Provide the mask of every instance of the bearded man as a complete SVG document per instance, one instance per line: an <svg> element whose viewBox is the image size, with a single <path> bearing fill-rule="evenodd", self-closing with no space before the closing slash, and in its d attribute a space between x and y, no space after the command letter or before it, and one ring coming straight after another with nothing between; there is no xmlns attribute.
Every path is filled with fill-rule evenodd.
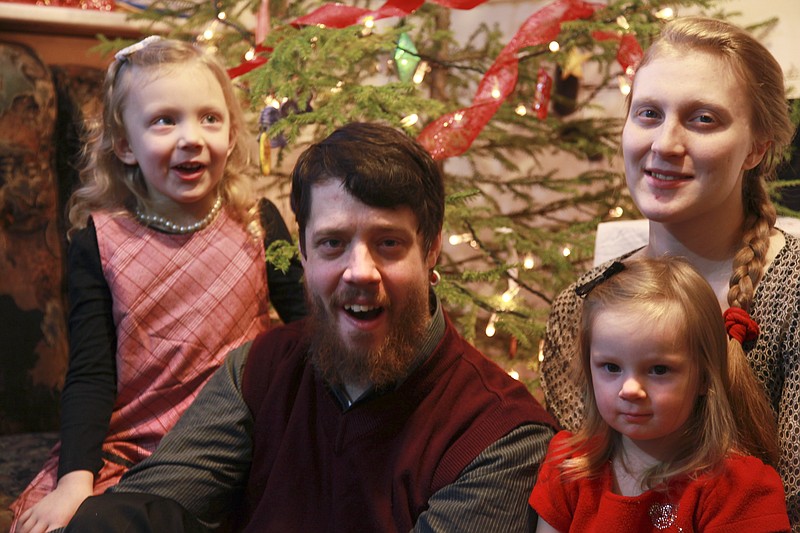
<svg viewBox="0 0 800 533"><path fill-rule="evenodd" d="M291 204L299 226L299 244L310 315L306 320L272 329L233 353L151 457L133 468L111 492L85 501L66 531L203 531L220 529L251 532L377 532L440 531L455 532L532 531L536 517L526 503L556 424L525 389L458 335L431 287L440 279L434 269L442 244L444 189L441 171L422 147L404 134L382 125L354 123L341 128L302 154L292 174Z"/></svg>

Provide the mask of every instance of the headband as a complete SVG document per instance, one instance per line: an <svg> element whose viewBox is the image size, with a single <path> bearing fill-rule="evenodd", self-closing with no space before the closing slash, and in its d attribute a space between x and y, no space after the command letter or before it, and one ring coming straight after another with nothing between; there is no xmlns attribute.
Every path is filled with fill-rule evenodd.
<svg viewBox="0 0 800 533"><path fill-rule="evenodd" d="M123 62L127 60L129 56L143 49L154 42L161 40L161 36L153 35L143 39L140 41L122 49L115 54L115 59L121 62Z"/></svg>

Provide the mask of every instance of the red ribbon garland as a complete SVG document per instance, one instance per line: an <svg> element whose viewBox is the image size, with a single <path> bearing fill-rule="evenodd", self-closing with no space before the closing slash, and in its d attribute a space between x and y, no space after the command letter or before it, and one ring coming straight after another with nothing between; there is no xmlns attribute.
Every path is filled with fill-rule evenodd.
<svg viewBox="0 0 800 533"><path fill-rule="evenodd" d="M549 43L558 36L562 22L589 17L598 9L606 6L602 4L585 2L581 0L557 0L530 16L498 56L479 84L471 106L441 117L424 128L417 139L435 159L439 160L460 155L468 149L491 118L513 90L518 79L518 59L516 55L521 48ZM376 20L391 17L409 15L423 4L425 0L388 0L379 9L371 10L338 4L327 4L292 22L292 26L313 25L317 24L335 28L342 28L361 23L369 16ZM598 39L616 39L621 42L617 58L623 69L635 64L641 56L641 48L633 35L627 34L621 36L607 32L594 32ZM234 79L266 63L269 59L257 54L253 59L228 70L229 76ZM468 10L482 4L487 0L430 0L440 5L451 8ZM271 50L259 46L255 52L267 52Z"/></svg>
<svg viewBox="0 0 800 533"><path fill-rule="evenodd" d="M596 10L606 6L575 0L558 0L535 13L525 21L512 39L501 52L482 80L470 107L447 114L426 126L417 139L431 154L433 158L439 160L459 155L466 151L481 131L515 87L518 75L518 64L517 51L522 48L548 43L559 35L561 22L590 17Z"/></svg>
<svg viewBox="0 0 800 533"><path fill-rule="evenodd" d="M737 307L730 307L724 311L723 316L727 332L730 337L737 340L741 343L755 340L759 334L759 326L750 316L745 310Z"/></svg>

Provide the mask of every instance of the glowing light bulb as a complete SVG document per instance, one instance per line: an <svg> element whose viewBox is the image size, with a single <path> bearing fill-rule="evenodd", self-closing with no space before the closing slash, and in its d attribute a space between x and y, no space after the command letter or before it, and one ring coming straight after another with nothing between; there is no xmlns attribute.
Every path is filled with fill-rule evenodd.
<svg viewBox="0 0 800 533"><path fill-rule="evenodd" d="M655 13L655 17L664 20L670 20L675 17L675 12L671 7L667 7L660 10Z"/></svg>
<svg viewBox="0 0 800 533"><path fill-rule="evenodd" d="M471 240L471 233L465 233L463 234L453 234L449 237L448 242L452 245L457 245Z"/></svg>
<svg viewBox="0 0 800 533"><path fill-rule="evenodd" d="M523 267L528 270L532 269L535 265L535 261L533 256L531 253L527 253L529 254L526 254L523 260Z"/></svg>
<svg viewBox="0 0 800 533"><path fill-rule="evenodd" d="M620 92L625 96L629 95L631 91L631 86L629 81L627 77L623 76L618 76L618 80L619 88Z"/></svg>
<svg viewBox="0 0 800 533"><path fill-rule="evenodd" d="M510 280L508 289L502 294L501 299L506 304L511 302L515 298L519 291L519 286L512 280Z"/></svg>
<svg viewBox="0 0 800 533"><path fill-rule="evenodd" d="M220 20L225 20L227 16L225 12L224 11L220 11L217 15L217 18Z"/></svg>
<svg viewBox="0 0 800 533"><path fill-rule="evenodd" d="M544 349L544 339L540 339L539 345L538 356L538 360L541 364L544 358L543 347Z"/></svg>
<svg viewBox="0 0 800 533"><path fill-rule="evenodd" d="M569 257L567 256L571 255L571 250L569 246L565 246L562 250L561 252L564 257Z"/></svg>
<svg viewBox="0 0 800 533"><path fill-rule="evenodd" d="M210 40L214 37L214 33L213 29L209 28L203 32L203 38L206 40Z"/></svg>
<svg viewBox="0 0 800 533"><path fill-rule="evenodd" d="M624 16L621 15L617 17L616 21L619 26L625 30L631 29L630 28L629 24Z"/></svg>
<svg viewBox="0 0 800 533"><path fill-rule="evenodd" d="M525 116L527 113L527 109L525 105L521 104L519 104L515 109L515 113L519 115L520 116Z"/></svg>
<svg viewBox="0 0 800 533"><path fill-rule="evenodd" d="M422 60L418 65L412 78L413 83L417 84L417 85L421 84L425 76L429 70L428 62Z"/></svg>
<svg viewBox="0 0 800 533"><path fill-rule="evenodd" d="M508 371L508 375L514 379L517 380L519 380L520 376L518 372L512 368Z"/></svg>
<svg viewBox="0 0 800 533"><path fill-rule="evenodd" d="M624 211L622 207L618 206L609 210L609 215L613 218L617 218L621 217L624 213Z"/></svg>
<svg viewBox="0 0 800 533"><path fill-rule="evenodd" d="M496 99L500 99L502 95L502 94L498 86L494 86L492 90L491 93L492 98Z"/></svg>
<svg viewBox="0 0 800 533"><path fill-rule="evenodd" d="M556 40L549 42L548 49L552 52L556 53L555 52L559 51L560 47L560 45Z"/></svg>
<svg viewBox="0 0 800 533"><path fill-rule="evenodd" d="M454 120L457 122L461 121L463 118L463 113L461 112L456 112L454 115Z"/></svg>
<svg viewBox="0 0 800 533"><path fill-rule="evenodd" d="M252 61L255 56L255 49L251 48L245 53L244 57L246 61Z"/></svg>
<svg viewBox="0 0 800 533"><path fill-rule="evenodd" d="M497 317L496 313L493 313L490 318L485 330L487 337L493 337L496 332L496 327Z"/></svg>
<svg viewBox="0 0 800 533"><path fill-rule="evenodd" d="M412 126L418 122L419 118L417 114L415 113L411 113L413 114L408 115L402 119L401 118L401 123L404 127L408 127Z"/></svg>

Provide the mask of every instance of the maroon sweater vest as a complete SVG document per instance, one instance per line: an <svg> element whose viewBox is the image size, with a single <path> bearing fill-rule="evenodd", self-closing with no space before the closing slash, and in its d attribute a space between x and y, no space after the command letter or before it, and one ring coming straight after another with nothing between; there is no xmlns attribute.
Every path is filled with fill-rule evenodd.
<svg viewBox="0 0 800 533"><path fill-rule="evenodd" d="M237 530L252 532L314 531L339 532L408 532L427 506L428 499L437 490L455 481L461 471L491 444L525 422L553 425L552 420L525 388L461 338L447 318L445 335L436 350L397 390L369 399L345 412L306 361L308 344L303 322L270 330L256 339L248 355L243 378L243 395L254 416L254 445L252 466Z"/></svg>

